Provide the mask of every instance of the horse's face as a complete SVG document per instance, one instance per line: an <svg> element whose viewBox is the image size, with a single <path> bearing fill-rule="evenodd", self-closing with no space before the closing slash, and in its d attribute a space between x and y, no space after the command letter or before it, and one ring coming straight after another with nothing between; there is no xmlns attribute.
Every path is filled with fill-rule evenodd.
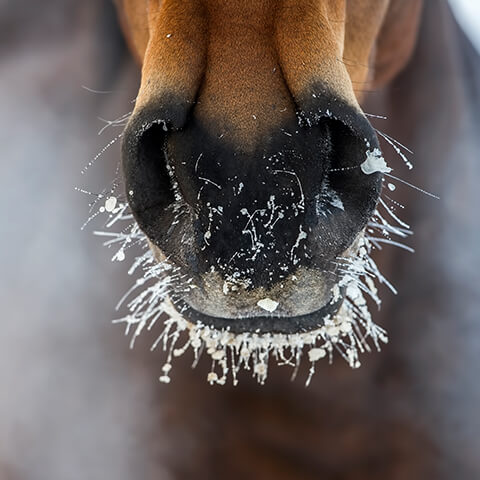
<svg viewBox="0 0 480 480"><path fill-rule="evenodd" d="M179 268L182 278L190 279L190 287L172 297L190 319L230 326L234 330L294 331L311 325L313 320L337 308L342 294L337 286L341 276L338 267L339 257L356 256L359 237L376 206L382 182L381 172L365 173L360 166L378 146L374 132L359 106L362 91L389 80L405 62L412 47L420 0L119 0L119 10L131 47L142 64L142 80L134 113L124 135L124 172L129 203L157 258L167 258Z"/></svg>

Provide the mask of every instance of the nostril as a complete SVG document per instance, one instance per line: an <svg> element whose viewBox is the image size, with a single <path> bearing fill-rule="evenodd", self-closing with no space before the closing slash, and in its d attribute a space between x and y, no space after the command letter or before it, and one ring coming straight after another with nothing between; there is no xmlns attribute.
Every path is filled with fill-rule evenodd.
<svg viewBox="0 0 480 480"><path fill-rule="evenodd" d="M381 174L365 175L360 167L366 158L367 152L379 146L373 130L367 122L362 126L361 133L342 122L337 120L332 120L331 133L332 151L328 175L328 183L341 197L345 205L356 209L356 216L359 223L363 225L373 213L381 187Z"/></svg>
<svg viewBox="0 0 480 480"><path fill-rule="evenodd" d="M126 128L123 147L123 165L127 196L132 211L140 227L151 239L155 240L158 234L164 230L164 226L169 223L169 207L175 202L175 194L165 152L166 140L166 129L163 122L138 127L135 123Z"/></svg>
<svg viewBox="0 0 480 480"><path fill-rule="evenodd" d="M342 254L355 240L359 232L363 230L374 212L380 192L382 179L381 174L365 175L360 167L366 158L368 151L378 147L378 141L371 126L358 115L350 113L348 117L324 116L316 120L316 125L310 128L314 129L321 127L323 132L328 132L329 147L322 171L317 168L309 167L309 175L304 178L307 200L306 222L314 234L309 236L315 238L316 246L310 245L313 254L312 258L316 258L318 262ZM356 124L351 123L354 119Z"/></svg>
<svg viewBox="0 0 480 480"><path fill-rule="evenodd" d="M151 241L159 247L165 255L199 275L219 270L228 275L238 274L245 278L252 278L249 288L268 287L302 267L322 269L329 268L329 261L350 247L373 214L381 187L381 174L365 175L360 168L366 157L367 151L379 145L369 121L351 108L337 106L337 111L330 110L308 125L288 125L276 132L253 153L234 148L192 120L178 130L159 119L158 111L141 112L132 119L125 132L123 148L123 163L128 201L139 226Z"/></svg>

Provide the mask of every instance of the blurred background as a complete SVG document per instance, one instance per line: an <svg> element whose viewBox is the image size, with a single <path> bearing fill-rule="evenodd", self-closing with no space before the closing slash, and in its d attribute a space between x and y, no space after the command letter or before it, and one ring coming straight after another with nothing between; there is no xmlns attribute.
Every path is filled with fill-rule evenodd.
<svg viewBox="0 0 480 480"><path fill-rule="evenodd" d="M105 125L98 117L113 120L131 110L139 79L137 69L126 53L110 2L102 0L0 0L0 132L1 170L0 207L2 214L0 242L0 304L2 308L0 335L0 480L34 479L43 480L170 478L155 461L167 449L155 429L160 419L137 415L135 409L153 405L157 400L160 362L141 345L131 352L121 329L109 323L116 316L114 305L130 284L124 265L110 262L111 255L91 233L91 229L79 230L88 215L88 196L74 190L80 186L97 193L111 183L119 158L119 143L109 148L83 176L81 170L121 129L109 129L100 136L96 133ZM480 51L480 2L473 0L454 0L451 4L462 26ZM151 415L162 415L157 409Z"/></svg>
<svg viewBox="0 0 480 480"><path fill-rule="evenodd" d="M472 0L449 0L457 19L478 49L480 52L480 2Z"/></svg>

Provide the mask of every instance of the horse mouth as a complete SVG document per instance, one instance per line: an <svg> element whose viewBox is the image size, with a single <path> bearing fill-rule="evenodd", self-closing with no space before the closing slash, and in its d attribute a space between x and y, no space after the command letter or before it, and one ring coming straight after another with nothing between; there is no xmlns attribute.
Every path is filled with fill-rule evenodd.
<svg viewBox="0 0 480 480"><path fill-rule="evenodd" d="M345 289L336 288L336 292L324 306L310 313L292 316L282 315L276 315L274 311L269 314L269 304L278 305L276 302L268 298L264 299L266 305L264 314L254 316L233 318L212 316L199 311L192 307L184 299L172 297L171 300L173 305L179 314L183 316L189 322L222 331L228 331L234 334L252 333L259 334L294 334L312 331L325 325L325 319L334 317L341 308L345 295Z"/></svg>
<svg viewBox="0 0 480 480"><path fill-rule="evenodd" d="M192 302L191 291L202 291L176 262L160 254L158 250L134 222L128 227L102 233L108 238L105 245L121 245L111 260L123 262L126 258L126 250L133 244L143 245L145 251L134 258L128 274L141 274L117 305L126 308L128 313L114 322L124 324L126 333L131 333L131 348L139 336L161 323L160 332L150 349L162 348L166 353L165 362L161 368L160 382L169 383L175 358L185 355L193 357L193 366L197 365L202 356L210 360L211 369L207 375L207 383L224 385L229 378L237 385L241 371L248 371L261 384L265 384L271 363L292 367L292 380L296 375L304 358L310 365L305 383L309 384L315 372L315 363L324 358L331 362L337 353L353 368L360 367L360 354L379 348L388 341L385 330L373 322L367 302L368 297L380 305L374 280L385 282L370 256L373 246L365 231L360 233L354 243L339 259L340 268L333 282L324 279L324 288L308 306L299 305L297 294L305 298L306 287L314 278L308 279L308 272L298 275L289 301L272 290L250 291L246 288L235 293L246 302L240 304L237 298L229 308L219 308L216 313L211 308L217 307L210 296L204 305ZM113 215L108 227L117 227L133 220L133 216L128 214L128 204L119 202L108 215ZM258 297L264 310L245 310L244 305L259 305ZM217 282L217 295L227 298L221 284ZM112 198L107 198L104 214L112 207ZM272 298L265 298L265 294L270 294Z"/></svg>

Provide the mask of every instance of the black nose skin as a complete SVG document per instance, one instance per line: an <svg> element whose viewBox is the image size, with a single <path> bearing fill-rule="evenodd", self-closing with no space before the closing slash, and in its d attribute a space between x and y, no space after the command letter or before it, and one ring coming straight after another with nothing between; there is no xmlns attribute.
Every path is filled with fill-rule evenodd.
<svg viewBox="0 0 480 480"><path fill-rule="evenodd" d="M321 82L315 82L297 99L298 113L302 124L310 126L318 124L325 117L339 121L351 130L358 138L362 138L369 142L372 148L378 148L378 140L368 119L356 108L349 104L327 86Z"/></svg>
<svg viewBox="0 0 480 480"><path fill-rule="evenodd" d="M175 217L171 208L175 200L172 179L169 173L164 151L166 144L167 132L174 132L185 126L192 104L172 95L165 95L162 99L157 99L132 116L124 132L122 147L122 164L127 198L132 211L140 227L152 241L161 243L160 239L165 237L167 232Z"/></svg>
<svg viewBox="0 0 480 480"><path fill-rule="evenodd" d="M271 133L255 151L246 153L241 145L225 144L217 133L221 128L213 123L205 127L183 111L179 113L173 108L140 112L130 123L125 134L123 160L127 194L133 213L143 231L167 255L197 275L216 270L224 275L248 279L250 288L271 286L300 268L331 269L331 261L349 247L373 214L380 191L382 178L380 174L365 175L360 168L368 149L378 148L378 141L368 121L354 109L330 98L315 117L303 115L301 125L294 121ZM163 121L167 116L166 111L174 120Z"/></svg>

